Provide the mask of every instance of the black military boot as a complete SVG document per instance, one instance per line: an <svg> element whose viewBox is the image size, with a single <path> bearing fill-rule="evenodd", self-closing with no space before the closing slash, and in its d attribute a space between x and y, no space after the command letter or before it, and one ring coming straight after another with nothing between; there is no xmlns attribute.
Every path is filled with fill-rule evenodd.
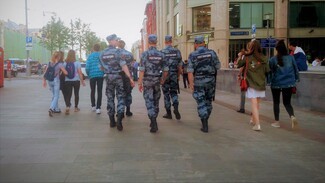
<svg viewBox="0 0 325 183"><path fill-rule="evenodd" d="M117 129L120 131L124 130L123 129L122 123L123 115L124 114L118 114L117 121Z"/></svg>
<svg viewBox="0 0 325 183"><path fill-rule="evenodd" d="M201 119L202 125L201 131L205 133L208 133L208 120L206 119Z"/></svg>
<svg viewBox="0 0 325 183"><path fill-rule="evenodd" d="M126 116L128 116L128 117L133 115L134 114L130 111L130 107L129 105L126 109Z"/></svg>
<svg viewBox="0 0 325 183"><path fill-rule="evenodd" d="M151 126L150 132L152 133L156 133L158 131L158 127L157 122L155 117L152 117L151 119L150 117L151 123L150 127Z"/></svg>
<svg viewBox="0 0 325 183"><path fill-rule="evenodd" d="M112 116L109 116L110 122L110 127L112 128L116 126L115 118L113 114Z"/></svg>
<svg viewBox="0 0 325 183"><path fill-rule="evenodd" d="M174 111L173 111L177 120L180 120L181 118L181 116L178 110L178 106L174 106Z"/></svg>
<svg viewBox="0 0 325 183"><path fill-rule="evenodd" d="M163 114L163 118L172 119L171 110L169 109L165 110L168 112L164 115Z"/></svg>

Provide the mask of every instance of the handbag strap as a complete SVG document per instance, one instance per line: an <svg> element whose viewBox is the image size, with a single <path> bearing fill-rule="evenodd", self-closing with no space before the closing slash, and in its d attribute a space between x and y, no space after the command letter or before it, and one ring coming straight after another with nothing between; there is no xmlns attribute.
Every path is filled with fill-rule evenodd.
<svg viewBox="0 0 325 183"><path fill-rule="evenodd" d="M246 57L246 64L244 70L244 79L246 79L247 72L248 68L248 57Z"/></svg>

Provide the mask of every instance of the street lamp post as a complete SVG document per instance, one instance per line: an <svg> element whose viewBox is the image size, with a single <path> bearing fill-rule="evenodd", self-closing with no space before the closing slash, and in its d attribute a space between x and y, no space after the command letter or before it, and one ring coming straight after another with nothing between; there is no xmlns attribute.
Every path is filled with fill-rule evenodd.
<svg viewBox="0 0 325 183"><path fill-rule="evenodd" d="M272 13L267 13L266 15L265 13L265 18L267 22L267 40L270 41L269 39L270 39L269 31L270 23L270 15L272 15ZM268 45L268 57L270 57L270 42Z"/></svg>
<svg viewBox="0 0 325 183"><path fill-rule="evenodd" d="M31 74L30 70L29 55L29 49L26 49L26 58L27 56L26 61L26 75L29 76L30 76L30 72ZM25 0L25 9L26 25L26 38L29 37L28 26L28 11L27 4L27 0Z"/></svg>

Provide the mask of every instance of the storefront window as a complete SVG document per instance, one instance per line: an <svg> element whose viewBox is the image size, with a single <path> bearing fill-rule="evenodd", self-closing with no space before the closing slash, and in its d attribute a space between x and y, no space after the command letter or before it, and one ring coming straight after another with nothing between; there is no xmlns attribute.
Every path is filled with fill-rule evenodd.
<svg viewBox="0 0 325 183"><path fill-rule="evenodd" d="M270 27L274 27L273 22L274 18L274 3L231 3L230 2L229 7L230 28L251 28L252 24L255 24L257 28L267 27L267 22L265 16L266 14L270 14Z"/></svg>
<svg viewBox="0 0 325 183"><path fill-rule="evenodd" d="M298 1L300 2L290 2L290 14L289 18L290 26L291 28L302 27L325 27L325 2L323 1L313 2L307 1L309 2Z"/></svg>
<svg viewBox="0 0 325 183"><path fill-rule="evenodd" d="M201 7L197 7L193 8L193 32L198 32L211 30L211 6L203 6Z"/></svg>

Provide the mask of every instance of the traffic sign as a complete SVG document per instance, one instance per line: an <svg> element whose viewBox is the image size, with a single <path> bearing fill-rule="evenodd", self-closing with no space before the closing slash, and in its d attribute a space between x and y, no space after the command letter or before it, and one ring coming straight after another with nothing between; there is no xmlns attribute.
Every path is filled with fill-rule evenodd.
<svg viewBox="0 0 325 183"><path fill-rule="evenodd" d="M26 37L26 44L31 43L32 43L32 37Z"/></svg>
<svg viewBox="0 0 325 183"><path fill-rule="evenodd" d="M256 34L256 24L252 24L252 27L251 34Z"/></svg>
<svg viewBox="0 0 325 183"><path fill-rule="evenodd" d="M274 48L276 45L277 40L273 38L269 38L265 39L261 39L261 47L264 48Z"/></svg>
<svg viewBox="0 0 325 183"><path fill-rule="evenodd" d="M28 37L27 35L26 40L26 50L32 50L33 46L33 42L32 37Z"/></svg>

